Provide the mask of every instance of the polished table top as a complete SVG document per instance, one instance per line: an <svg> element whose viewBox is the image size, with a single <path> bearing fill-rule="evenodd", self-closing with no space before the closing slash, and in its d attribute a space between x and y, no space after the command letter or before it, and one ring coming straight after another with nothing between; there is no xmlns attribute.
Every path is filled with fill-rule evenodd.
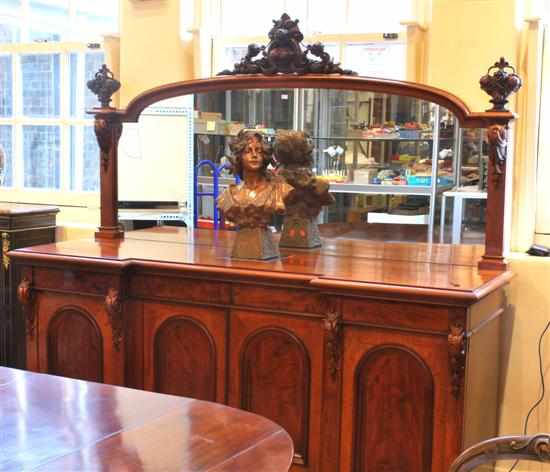
<svg viewBox="0 0 550 472"><path fill-rule="evenodd" d="M248 471L277 472L288 471L293 453L292 440L281 427L263 417L218 404L179 397L22 371L0 367L0 471L107 471L244 472Z"/></svg>

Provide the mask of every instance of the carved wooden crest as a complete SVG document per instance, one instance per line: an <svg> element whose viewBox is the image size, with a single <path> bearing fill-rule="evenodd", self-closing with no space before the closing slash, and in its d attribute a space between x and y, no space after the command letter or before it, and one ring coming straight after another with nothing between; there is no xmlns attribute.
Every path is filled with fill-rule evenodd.
<svg viewBox="0 0 550 472"><path fill-rule="evenodd" d="M521 79L516 73L515 69L502 56L499 61L495 62L488 70L487 74L480 79L480 85L483 90L493 98L489 102L493 103L493 108L486 111L509 111L504 107L508 102L507 98L511 94L518 91L522 85Z"/></svg>
<svg viewBox="0 0 550 472"><path fill-rule="evenodd" d="M99 71L95 75L94 79L88 81L87 84L88 89L97 96L103 108L109 108L112 95L120 88L121 84L118 80L115 79L113 74L104 63Z"/></svg>
<svg viewBox="0 0 550 472"><path fill-rule="evenodd" d="M347 75L357 75L354 71L342 69L338 63L334 63L332 58L324 49L324 45L320 43L304 46L302 42L304 37L298 25L299 20L292 20L288 14L284 13L279 20L273 20L273 26L268 34L269 42L267 46L250 44L246 55L235 65L233 70L224 70L217 75L256 74L272 75L279 74L331 74L335 73Z"/></svg>

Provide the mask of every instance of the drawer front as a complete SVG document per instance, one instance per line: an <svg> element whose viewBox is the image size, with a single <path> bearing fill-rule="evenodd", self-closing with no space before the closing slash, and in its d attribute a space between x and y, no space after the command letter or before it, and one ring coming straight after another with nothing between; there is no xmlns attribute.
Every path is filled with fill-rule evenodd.
<svg viewBox="0 0 550 472"><path fill-rule="evenodd" d="M226 283L220 282L189 278L164 277L156 275L140 274L132 277L130 283L130 295L136 297L150 299L163 299L175 301L191 302L215 304L229 304L231 299L230 285Z"/></svg>
<svg viewBox="0 0 550 472"><path fill-rule="evenodd" d="M344 298L343 303L343 317L345 322L413 330L447 333L449 329L449 308L441 306L406 302L399 302L354 298Z"/></svg>
<svg viewBox="0 0 550 472"><path fill-rule="evenodd" d="M116 275L90 272L86 270L70 269L56 269L35 267L33 270L33 288L40 290L65 291L77 294L105 295L110 288L118 286L120 280Z"/></svg>
<svg viewBox="0 0 550 472"><path fill-rule="evenodd" d="M263 308L272 310L302 313L320 313L321 301L318 292L290 287L269 287L245 284L238 284L233 287L233 304L242 307Z"/></svg>

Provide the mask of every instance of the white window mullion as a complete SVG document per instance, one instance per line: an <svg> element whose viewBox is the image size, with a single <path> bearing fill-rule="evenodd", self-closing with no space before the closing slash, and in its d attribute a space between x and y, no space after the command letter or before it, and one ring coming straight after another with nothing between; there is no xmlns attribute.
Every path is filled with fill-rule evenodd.
<svg viewBox="0 0 550 472"><path fill-rule="evenodd" d="M60 134L60 190L70 190L70 131L68 123L70 119L70 93L67 93L70 86L70 77L69 54L63 52L60 56L60 112L61 125Z"/></svg>
<svg viewBox="0 0 550 472"><path fill-rule="evenodd" d="M21 54L13 54L13 69L12 73L13 81L13 116L14 120L13 135L13 155L12 159L13 173L13 187L18 188L22 188L24 183L23 139L23 132L22 125L23 119L22 112L23 108L22 104L23 98L22 75L21 68Z"/></svg>
<svg viewBox="0 0 550 472"><path fill-rule="evenodd" d="M21 27L20 32L20 39L23 44L29 42L30 34L30 7L29 0L21 0L21 19L20 23Z"/></svg>
<svg viewBox="0 0 550 472"><path fill-rule="evenodd" d="M66 33L68 36L68 40L73 41L77 36L76 31L77 33L78 24L77 26L76 4L75 0L69 0L69 27Z"/></svg>
<svg viewBox="0 0 550 472"><path fill-rule="evenodd" d="M80 125L75 127L75 132L74 136L75 142L75 159L73 163L75 167L74 178L75 179L73 189L71 190L79 191L83 190L83 169L84 147L84 127Z"/></svg>

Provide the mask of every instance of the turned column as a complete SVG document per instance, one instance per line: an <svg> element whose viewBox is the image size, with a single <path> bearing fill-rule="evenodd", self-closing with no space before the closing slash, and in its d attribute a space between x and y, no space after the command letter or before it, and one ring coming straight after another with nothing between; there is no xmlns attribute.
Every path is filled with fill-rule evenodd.
<svg viewBox="0 0 550 472"><path fill-rule="evenodd" d="M98 98L101 104L101 108L95 108L87 112L95 116L94 128L100 151L100 226L95 234L95 239L120 239L124 237L124 233L118 221L118 144L122 131L122 112L110 106L111 97L120 87L120 82L114 79L112 72L105 65L95 74L95 78L88 82L88 87Z"/></svg>
<svg viewBox="0 0 550 472"><path fill-rule="evenodd" d="M492 112L492 117L487 124L488 155L489 159L488 168L487 195L488 193L486 224L485 252L479 264L479 269L506 269L507 265L503 254L504 248L504 233L506 190L506 167L508 151L508 123L510 119L510 114L506 107L509 94L518 91L522 83L514 68L502 58L488 69L488 73L480 79L480 87L492 97L490 101L494 106L486 112Z"/></svg>

